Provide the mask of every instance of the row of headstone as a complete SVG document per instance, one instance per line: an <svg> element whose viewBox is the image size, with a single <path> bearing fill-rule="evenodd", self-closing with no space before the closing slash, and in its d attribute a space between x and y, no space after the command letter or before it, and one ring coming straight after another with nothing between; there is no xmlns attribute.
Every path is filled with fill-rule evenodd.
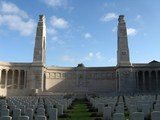
<svg viewBox="0 0 160 120"><path fill-rule="evenodd" d="M48 110L48 114L49 120L57 120L58 112L56 108L51 108L49 109ZM25 116L21 114L21 109L16 108L16 109L13 110L13 115L12 116L13 120L19 120L17 119L21 116ZM26 116L28 116L29 120L33 120L34 114L33 109L30 108L26 109L25 117ZM37 111L37 115L36 113L35 117L40 116L46 116L45 113L45 109L43 108L38 108ZM1 117L6 116L10 116L9 113L9 109L2 109L1 112Z"/></svg>
<svg viewBox="0 0 160 120"><path fill-rule="evenodd" d="M18 120L19 117L24 115L29 117L29 120L33 120L34 116L35 118L38 116L45 116L49 118L49 120L57 120L58 116L63 115L63 112L67 110L70 105L72 104L73 100L72 98L68 99L61 98L57 98L52 96L43 97L36 97L22 96L20 97L9 97L9 98L4 100L0 100L0 116L5 116L6 119L12 118L14 120ZM7 115L8 117L8 118L6 117ZM27 120L27 117L26 118Z"/></svg>
<svg viewBox="0 0 160 120"><path fill-rule="evenodd" d="M154 95L146 95L140 96L141 95L137 96L125 96L124 98L121 96L116 98L117 100L116 104L114 104L114 110L112 110L112 108L109 104L109 98L103 97L92 98L91 96L87 96L87 98L90 102L94 108L98 109L99 114L100 113L103 113L103 118L104 120L108 120L112 118L112 113L113 115L113 120L124 120L125 118L125 114L124 107L126 106L128 110L129 114L129 119L132 120L146 120L151 118L151 120L160 120L160 104L157 102L160 97L156 99L156 96Z"/></svg>

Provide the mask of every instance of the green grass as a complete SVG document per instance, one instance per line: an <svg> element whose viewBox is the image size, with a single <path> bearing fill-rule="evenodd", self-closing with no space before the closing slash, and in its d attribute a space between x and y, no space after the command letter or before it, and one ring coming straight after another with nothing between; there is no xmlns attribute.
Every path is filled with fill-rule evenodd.
<svg viewBox="0 0 160 120"><path fill-rule="evenodd" d="M86 102L88 102L83 99L79 99L81 100L77 100L74 102L72 107L74 108L72 109L68 109L65 114L66 114L70 117L62 118L59 117L58 120L94 120L100 118L98 119L102 119L102 115L97 112L89 112L89 110L86 103ZM129 115L127 107L125 105L125 120L129 120ZM95 117L91 117L89 116L93 115L94 113ZM112 118L111 120L113 119L113 115L112 113ZM99 117L97 116L100 115Z"/></svg>
<svg viewBox="0 0 160 120"><path fill-rule="evenodd" d="M88 111L87 104L86 106L86 101L84 100L79 99L81 100L76 100L73 105L73 109L68 110L67 113L70 117L68 118L58 118L58 120L94 120L94 118L90 117L91 113L89 112Z"/></svg>

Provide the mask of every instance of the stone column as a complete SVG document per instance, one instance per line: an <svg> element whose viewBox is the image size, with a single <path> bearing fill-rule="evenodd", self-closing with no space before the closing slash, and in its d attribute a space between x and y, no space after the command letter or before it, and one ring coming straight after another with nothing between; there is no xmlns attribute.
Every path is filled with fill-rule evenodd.
<svg viewBox="0 0 160 120"><path fill-rule="evenodd" d="M119 78L119 74L116 70L116 92L118 92L118 87L119 89L118 82ZM107 77L106 78L107 80Z"/></svg>
<svg viewBox="0 0 160 120"><path fill-rule="evenodd" d="M26 88L26 71L24 71L24 88Z"/></svg>
<svg viewBox="0 0 160 120"><path fill-rule="evenodd" d="M158 82L157 85L158 83L158 91L160 91L159 87L160 88L159 84L160 86L160 81L159 70L157 72L158 80L157 78Z"/></svg>
<svg viewBox="0 0 160 120"><path fill-rule="evenodd" d="M28 72L26 70L26 79L25 88L28 88L28 78L27 75L28 77Z"/></svg>
<svg viewBox="0 0 160 120"><path fill-rule="evenodd" d="M5 87L7 90L7 86L8 76L8 70L6 70L5 81Z"/></svg>
<svg viewBox="0 0 160 120"><path fill-rule="evenodd" d="M136 77L136 90L140 90L139 89L138 80L139 82L138 77L138 71L135 73Z"/></svg>
<svg viewBox="0 0 160 120"><path fill-rule="evenodd" d="M144 92L146 88L145 85L145 76L144 71L142 71L143 77L143 90Z"/></svg>
<svg viewBox="0 0 160 120"><path fill-rule="evenodd" d="M97 72L94 73L95 80L98 80L97 76Z"/></svg>
<svg viewBox="0 0 160 120"><path fill-rule="evenodd" d="M12 86L12 89L14 89L14 70L12 70L12 84L11 82Z"/></svg>
<svg viewBox="0 0 160 120"><path fill-rule="evenodd" d="M158 91L158 71L155 71L156 75L156 91Z"/></svg>
<svg viewBox="0 0 160 120"><path fill-rule="evenodd" d="M20 89L20 80L21 70L18 70L18 84L17 88Z"/></svg>
<svg viewBox="0 0 160 120"><path fill-rule="evenodd" d="M149 71L149 90L151 90L151 71Z"/></svg>
<svg viewBox="0 0 160 120"><path fill-rule="evenodd" d="M26 71L24 71L24 75L23 78L24 76L24 80L23 89L24 89L26 85Z"/></svg>

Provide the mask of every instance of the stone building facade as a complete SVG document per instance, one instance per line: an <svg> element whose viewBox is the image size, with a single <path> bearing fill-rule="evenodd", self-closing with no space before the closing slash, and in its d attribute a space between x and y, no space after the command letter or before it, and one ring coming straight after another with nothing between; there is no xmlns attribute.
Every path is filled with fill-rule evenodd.
<svg viewBox="0 0 160 120"><path fill-rule="evenodd" d="M117 42L118 46L117 53L117 65L112 67L87 67L83 66L71 67L62 67L46 66L46 31L45 18L43 15L39 15L39 20L37 25L35 45L34 51L33 62L29 63L20 63L4 62L0 62L0 96L15 95L32 95L36 93L40 94L41 93L100 93L123 92L130 92L160 91L160 63L154 60L149 63L139 64L131 64L129 54L128 40L126 28L126 24L123 15L120 15L118 21Z"/></svg>

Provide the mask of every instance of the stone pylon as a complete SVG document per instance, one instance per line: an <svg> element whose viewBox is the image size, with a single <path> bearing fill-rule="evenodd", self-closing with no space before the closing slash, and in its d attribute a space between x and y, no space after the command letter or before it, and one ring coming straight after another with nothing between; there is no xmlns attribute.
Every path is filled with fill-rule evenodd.
<svg viewBox="0 0 160 120"><path fill-rule="evenodd" d="M117 60L117 71L116 69L117 77L117 92L132 92L135 88L135 84L133 80L133 72L132 67L130 61L129 52L128 43L127 30L124 18L124 15L120 15L118 21L118 32L117 30L118 38L118 43Z"/></svg>
<svg viewBox="0 0 160 120"><path fill-rule="evenodd" d="M127 31L125 22L124 17L124 15L120 15L118 21L119 21L118 26L118 32L117 30L118 34L118 44L117 59L117 66L129 66L131 65L130 60L129 53L128 42Z"/></svg>
<svg viewBox="0 0 160 120"><path fill-rule="evenodd" d="M37 26L36 37L35 43L34 54L33 63L41 64L45 64L46 60L46 29L45 20L45 16L41 15L39 17L39 21Z"/></svg>
<svg viewBox="0 0 160 120"><path fill-rule="evenodd" d="M45 81L44 83L45 77L44 79L45 73L46 56L46 29L45 20L45 16L41 15L39 15L39 20L37 26L35 42L35 46L34 51L33 61L30 72L29 86L30 88L35 90L36 93L44 91L45 85L44 86Z"/></svg>

